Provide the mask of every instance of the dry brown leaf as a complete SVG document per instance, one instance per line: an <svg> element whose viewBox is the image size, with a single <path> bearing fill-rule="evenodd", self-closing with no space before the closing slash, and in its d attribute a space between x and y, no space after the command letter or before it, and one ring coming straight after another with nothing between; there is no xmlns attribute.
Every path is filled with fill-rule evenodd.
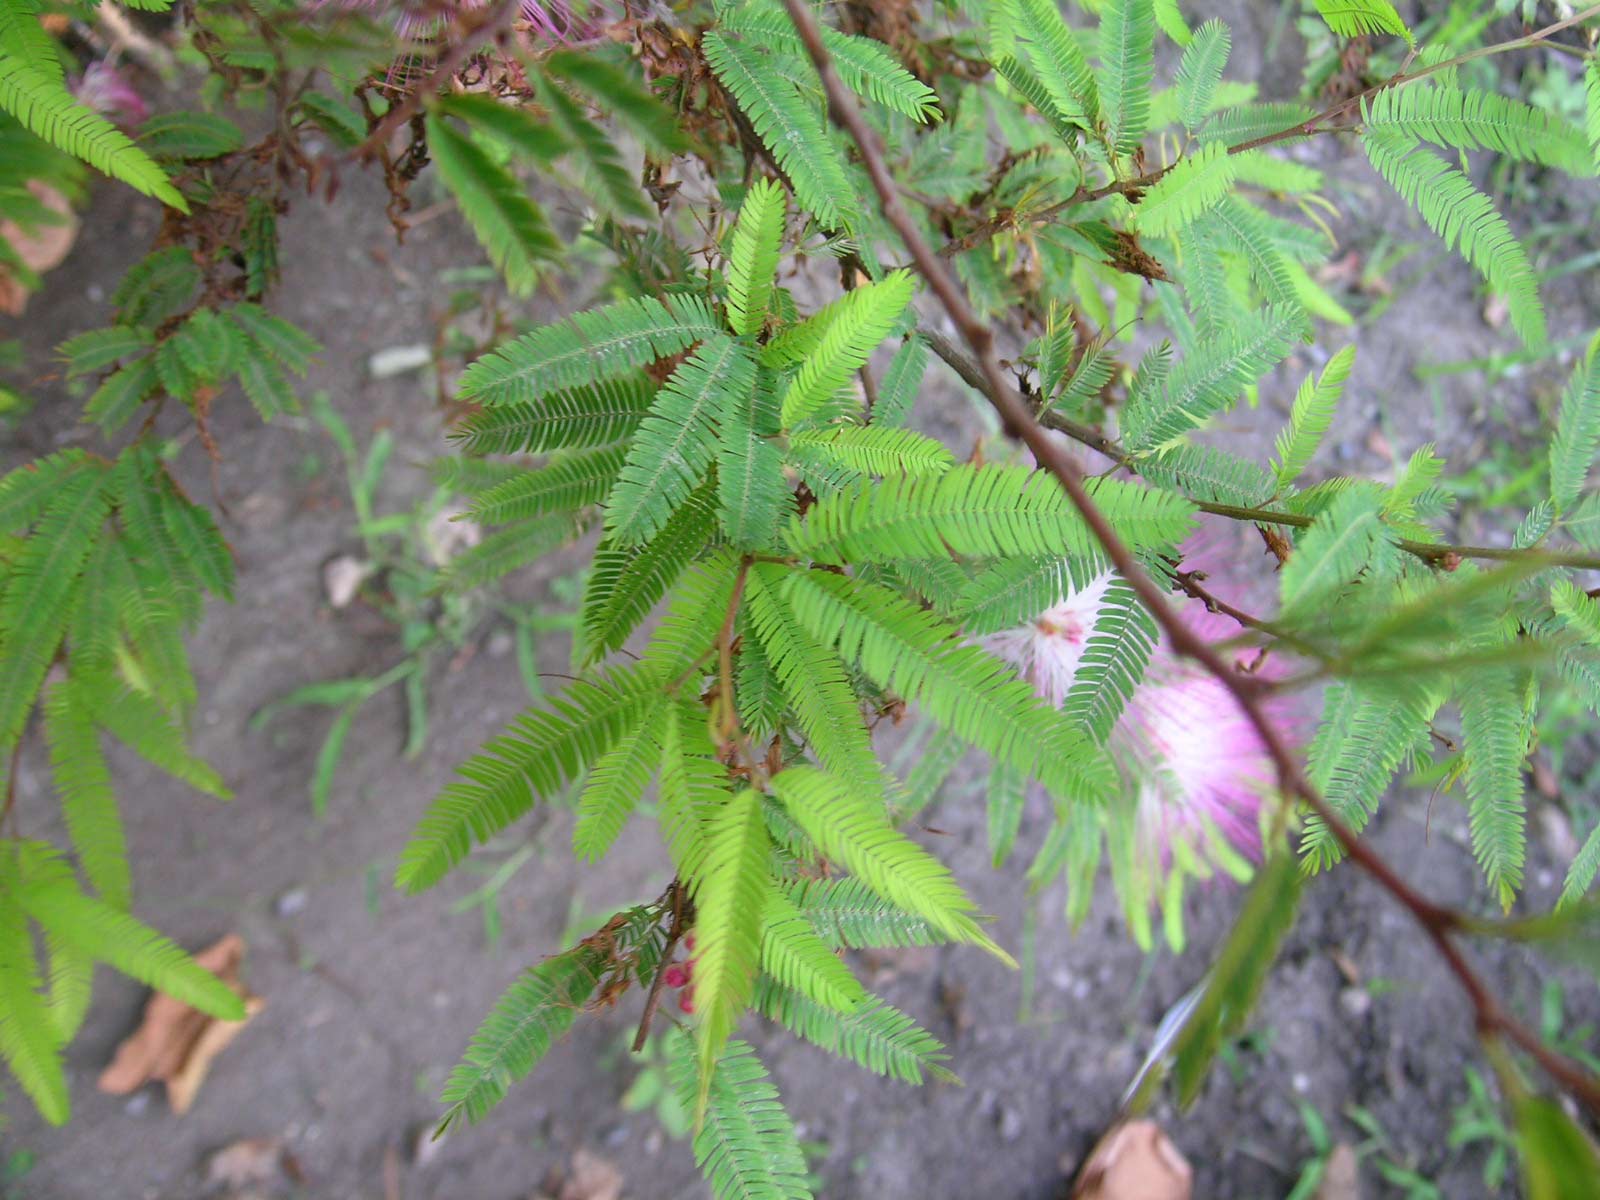
<svg viewBox="0 0 1600 1200"><path fill-rule="evenodd" d="M547 1181L536 1200L621 1200L624 1177L614 1163L581 1148L574 1154L569 1167L557 1184Z"/></svg>
<svg viewBox="0 0 1600 1200"><path fill-rule="evenodd" d="M65 195L38 180L29 180L27 187L47 208L66 218L62 224L44 225L25 231L11 220L0 220L0 239L9 243L25 267L37 274L51 270L65 259L76 239L79 224ZM22 283L0 270L0 312L19 317L24 311L29 293Z"/></svg>
<svg viewBox="0 0 1600 1200"><path fill-rule="evenodd" d="M283 1156L283 1142L277 1138L249 1138L235 1142L213 1153L207 1161L205 1176L207 1186L239 1189L250 1185L270 1183L282 1172Z"/></svg>
<svg viewBox="0 0 1600 1200"><path fill-rule="evenodd" d="M1080 1175L1072 1196L1074 1200L1192 1200L1192 1169L1182 1154L1154 1121L1137 1120L1115 1127L1104 1136L1092 1152Z"/></svg>
<svg viewBox="0 0 1600 1200"><path fill-rule="evenodd" d="M181 1115L188 1110L215 1057L264 1006L264 1000L248 992L238 977L246 946L239 936L231 933L195 956L195 961L219 977L245 1000L246 1018L236 1022L219 1021L161 992L151 993L139 1028L119 1045L113 1059L98 1079L99 1090L112 1094L126 1094L152 1081L165 1082L171 1110Z"/></svg>
<svg viewBox="0 0 1600 1200"><path fill-rule="evenodd" d="M1361 1200L1359 1160L1355 1150L1348 1144L1340 1143L1334 1146L1327 1160L1323 1178L1312 1200Z"/></svg>

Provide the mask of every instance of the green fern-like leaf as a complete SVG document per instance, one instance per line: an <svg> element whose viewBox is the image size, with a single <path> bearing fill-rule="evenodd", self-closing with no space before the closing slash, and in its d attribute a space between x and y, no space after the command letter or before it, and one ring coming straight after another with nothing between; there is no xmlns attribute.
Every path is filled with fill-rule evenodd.
<svg viewBox="0 0 1600 1200"><path fill-rule="evenodd" d="M66 361L68 378L72 378L102 370L131 355L142 354L153 344L153 337L149 330L127 325L114 325L82 334L63 342L56 351Z"/></svg>
<svg viewBox="0 0 1600 1200"><path fill-rule="evenodd" d="M1525 753L1522 698L1513 672L1506 667L1473 671L1462 682L1460 698L1463 744L1467 762L1466 779L1469 823L1474 853L1488 882L1508 909L1521 883L1525 838L1525 811L1522 766Z"/></svg>
<svg viewBox="0 0 1600 1200"><path fill-rule="evenodd" d="M417 827L401 856L396 875L396 885L412 893L430 887L466 856L473 842L482 842L530 811L539 797L551 797L614 744L625 729L637 723L645 711L660 702L660 683L652 673L636 668L624 668L574 683L563 696L550 700L547 709L526 711L501 735L458 769L459 779L444 789Z"/></svg>
<svg viewBox="0 0 1600 1200"><path fill-rule="evenodd" d="M855 873L884 898L927 919L932 926L954 940L979 945L1010 964L1012 959L991 940L975 919L976 907L944 865L889 824L881 809L830 774L800 765L780 772L771 778L772 791L825 855Z"/></svg>
<svg viewBox="0 0 1600 1200"><path fill-rule="evenodd" d="M1263 299L1269 305L1292 308L1301 312L1302 333L1309 330L1287 256L1275 243L1269 218L1258 209L1231 194L1204 214L1190 231L1190 236L1203 226L1204 233L1224 249L1231 250L1238 255ZM1248 158L1247 162L1276 161Z"/></svg>
<svg viewBox="0 0 1600 1200"><path fill-rule="evenodd" d="M761 934L768 882L769 842L758 793L748 789L735 794L713 817L706 828L706 851L695 878L695 1006L700 1015L699 1031L702 1089L695 1111L703 1112L709 1090L710 1073L751 997L761 957Z"/></svg>
<svg viewBox="0 0 1600 1200"><path fill-rule="evenodd" d="M904 424L912 409L918 396L928 360L928 345L920 336L911 336L905 340L895 354L884 374L879 386L878 398L871 415L872 422L880 427L899 426Z"/></svg>
<svg viewBox="0 0 1600 1200"><path fill-rule="evenodd" d="M1254 462L1209 445L1178 445L1154 458L1139 463L1140 473L1154 485L1177 492L1193 500L1252 507L1261 505L1271 498L1274 490L1273 477Z"/></svg>
<svg viewBox="0 0 1600 1200"><path fill-rule="evenodd" d="M860 215L840 153L830 137L817 110L774 70L770 57L753 45L729 38L712 29L701 38L701 49L717 78L730 94L786 175L800 203L826 228L851 227Z"/></svg>
<svg viewBox="0 0 1600 1200"><path fill-rule="evenodd" d="M942 1043L903 1012L873 997L852 1012L842 1013L828 1009L803 994L773 979L764 977L758 981L753 1006L765 1016L789 1029L796 1036L878 1075L920 1085L929 1076L944 1082L960 1082L943 1064L949 1059Z"/></svg>
<svg viewBox="0 0 1600 1200"><path fill-rule="evenodd" d="M717 480L721 526L733 545L758 550L766 549L774 542L781 519L794 511L793 496L782 472L783 454L775 440L779 431L776 401L765 377L753 391L730 395L721 413L721 427L717 459Z"/></svg>
<svg viewBox="0 0 1600 1200"><path fill-rule="evenodd" d="M822 762L863 796L883 796L884 780L865 730L857 698L839 658L809 634L782 592L788 572L772 564L758 563L749 568L745 600L751 624L785 693L803 733Z"/></svg>
<svg viewBox="0 0 1600 1200"><path fill-rule="evenodd" d="M728 311L730 328L738 335L755 335L766 323L784 232L786 202L783 190L772 180L759 180L747 194L734 230L728 269Z"/></svg>
<svg viewBox="0 0 1600 1200"><path fill-rule="evenodd" d="M858 662L868 677L906 699L916 701L953 734L1040 781L1059 795L1083 798L1110 789L1110 776L1079 731L1066 723L999 659L960 640L955 630L887 588L827 572L789 572L784 593L807 630L823 644L836 645L845 659Z"/></svg>
<svg viewBox="0 0 1600 1200"><path fill-rule="evenodd" d="M1183 124L1192 134L1200 127L1209 113L1231 51L1231 32L1222 21L1213 19L1207 21L1196 31L1181 58L1175 81L1178 97L1178 111Z"/></svg>
<svg viewBox="0 0 1600 1200"><path fill-rule="evenodd" d="M963 590L954 606L954 614L969 635L984 636L1015 627L1034 618L1057 603L1068 593L1082 588L1105 569L1099 554L1075 559L1047 556L1005 559L976 574Z"/></svg>
<svg viewBox="0 0 1600 1200"><path fill-rule="evenodd" d="M1100 117L1100 101L1095 77L1074 34L1063 21L1058 6L1051 0L1003 0L990 6L991 43L996 45L996 34L1008 40L1021 39L1020 48L1034 67L1034 71L1058 108L1069 117L1079 118L1091 129ZM1004 57L1001 52L991 57Z"/></svg>
<svg viewBox="0 0 1600 1200"><path fill-rule="evenodd" d="M623 465L625 448L619 445L563 455L542 468L528 470L479 494L469 511L473 518L485 524L496 524L577 510L600 502L608 493Z"/></svg>
<svg viewBox="0 0 1600 1200"><path fill-rule="evenodd" d="M1027 776L1004 762L996 762L992 764L985 790L988 842L991 864L997 868L1003 867L1013 850L1020 827L1027 790Z"/></svg>
<svg viewBox="0 0 1600 1200"><path fill-rule="evenodd" d="M52 77L47 66L17 57L0 47L0 110L8 112L32 133L105 174L180 211L188 212L187 202L156 163L106 119L76 100L58 77ZM46 62L59 64L53 55Z"/></svg>
<svg viewBox="0 0 1600 1200"><path fill-rule="evenodd" d="M131 905L132 887L123 824L114 795L110 773L87 700L69 680L51 687L44 704L46 740L49 746L52 776L75 852L87 880L106 904L125 912Z"/></svg>
<svg viewBox="0 0 1600 1200"><path fill-rule="evenodd" d="M1125 581L1115 576L1105 591L1071 686L1061 708L1065 715L1083 725L1099 743L1106 742L1143 676L1158 637L1154 620Z"/></svg>
<svg viewBox="0 0 1600 1200"><path fill-rule="evenodd" d="M564 389L573 389L625 376L653 362L681 352L696 341L718 334L723 325L707 304L696 297L674 296L668 303L648 296L627 299L530 331L475 361L463 374L459 387L460 396L489 406L533 401Z"/></svg>
<svg viewBox="0 0 1600 1200"><path fill-rule="evenodd" d="M685 703L669 704L663 726L658 794L660 826L672 862L680 878L693 879L701 875L709 851L708 828L731 798L726 770L717 759L707 731L703 710Z"/></svg>
<svg viewBox="0 0 1600 1200"><path fill-rule="evenodd" d="M829 879L794 879L780 885L789 899L808 921L826 945L836 948L870 948L928 946L942 944L950 940L925 918L882 898L861 879L846 877Z"/></svg>
<svg viewBox="0 0 1600 1200"><path fill-rule="evenodd" d="M17 902L39 925L76 950L219 1020L238 1021L246 1016L242 1000L228 985L203 968L174 943L126 913L81 892L65 867L42 856L16 892Z"/></svg>
<svg viewBox="0 0 1600 1200"><path fill-rule="evenodd" d="M0 597L0 751L16 744L51 662L64 637L72 608L72 594L110 507L102 472L92 469L65 473L30 536L12 561Z"/></svg>
<svg viewBox="0 0 1600 1200"><path fill-rule="evenodd" d="M581 663L593 663L619 648L688 566L714 537L716 521L709 485L698 490L678 506L662 529L643 546L621 546L604 539L598 546L586 581L581 610L582 640L574 656Z"/></svg>
<svg viewBox="0 0 1600 1200"><path fill-rule="evenodd" d="M809 352L782 399L782 425L789 429L818 411L868 359L874 349L894 327L912 296L913 282L908 272L896 271L880 281L857 287L816 316L821 332L813 350Z"/></svg>
<svg viewBox="0 0 1600 1200"><path fill-rule="evenodd" d="M591 49L585 52L560 51L545 58L543 64L545 71L574 86L587 95L601 110L637 135L649 153L663 159L690 149L689 141L675 119L675 114L652 93L642 79L634 78L637 69L630 60L625 70Z"/></svg>
<svg viewBox="0 0 1600 1200"><path fill-rule="evenodd" d="M30 526L49 508L59 489L71 476L83 471L97 469L90 457L82 450L68 449L34 460L16 468L0 479L0 532L9 533L20 531Z"/></svg>
<svg viewBox="0 0 1600 1200"><path fill-rule="evenodd" d="M1230 408L1239 395L1285 357L1303 326L1303 314L1290 308L1267 308L1238 323L1225 337L1197 348L1173 369L1161 389L1142 389L1136 384L1131 391L1123 416L1124 444L1134 452L1152 451Z"/></svg>
<svg viewBox="0 0 1600 1200"><path fill-rule="evenodd" d="M471 416L448 435L464 453L479 455L502 453L540 453L557 450L590 448L615 443L633 435L655 396L655 386L645 376L632 375L592 385L554 391L530 401L499 404Z"/></svg>
<svg viewBox="0 0 1600 1200"><path fill-rule="evenodd" d="M950 553L994 557L1097 553L1097 544L1057 482L1048 474L1020 467L960 465L939 476L909 476L856 485L823 500L791 524L787 537L792 552L824 561L855 563L941 557ZM1096 503L1127 543L1139 548L1179 542L1188 530L1191 508L1181 497L1103 478L1089 484Z"/></svg>
<svg viewBox="0 0 1600 1200"><path fill-rule="evenodd" d="M221 776L208 764L196 757L188 747L183 726L163 706L150 696L129 687L100 687L92 700L94 720L107 732L152 765L201 792L222 800L231 799L231 793Z"/></svg>
<svg viewBox="0 0 1600 1200"><path fill-rule="evenodd" d="M1565 513L1575 508L1585 485L1600 442L1600 341L1591 344L1584 358L1575 369L1563 393L1550 449L1550 479L1551 497L1558 512Z"/></svg>
<svg viewBox="0 0 1600 1200"><path fill-rule="evenodd" d="M640 722L623 733L616 744L596 761L580 794L572 838L575 857L590 862L599 861L607 853L645 792L660 758L659 731L666 709L647 710Z"/></svg>
<svg viewBox="0 0 1600 1200"><path fill-rule="evenodd" d="M566 91L542 76L535 76L535 91L552 124L563 136L572 155L577 159L591 194L602 209L617 217L631 217L645 222L657 215L637 183L624 164L612 135L598 125Z"/></svg>
<svg viewBox="0 0 1600 1200"><path fill-rule="evenodd" d="M628 449L627 459L606 503L606 529L610 538L623 546L646 542L665 526L673 511L695 490L711 466L717 451L716 420L729 406L748 402L756 380L756 363L744 344L720 335L706 340L672 375L659 391Z"/></svg>
<svg viewBox="0 0 1600 1200"><path fill-rule="evenodd" d="M1555 114L1497 93L1436 86L1383 89L1366 104L1363 117L1368 129L1431 142L1441 147L1465 150L1486 149L1515 158L1541 163L1580 177L1595 173L1591 149L1582 131Z"/></svg>
<svg viewBox="0 0 1600 1200"><path fill-rule="evenodd" d="M1147 127L1154 69L1154 38L1156 23L1151 0L1111 0L1101 7L1099 34L1100 70L1098 76L1100 100L1108 144L1114 155L1132 154L1139 146Z"/></svg>
<svg viewBox="0 0 1600 1200"><path fill-rule="evenodd" d="M440 1098L448 1107L438 1127L441 1133L464 1119L476 1124L503 1099L511 1084L526 1076L569 1029L598 984L605 960L602 952L585 942L549 959L526 971L506 990L475 1033L461 1062L454 1068Z"/></svg>
<svg viewBox="0 0 1600 1200"><path fill-rule="evenodd" d="M39 989L41 984L33 937L23 910L13 897L9 866L0 875L0 900L0 1054L43 1118L52 1125L64 1125L71 1111L67 1083L59 1052L55 1025Z"/></svg>
<svg viewBox="0 0 1600 1200"><path fill-rule="evenodd" d="M694 1155L715 1200L813 1200L806 1182L807 1168L792 1121L782 1107L776 1090L752 1048L740 1041L730 1041L708 1074L702 1067L692 1038L683 1031L668 1033L669 1071L678 1099L685 1109L694 1112L702 1095L706 1098L704 1113L693 1140Z"/></svg>
<svg viewBox="0 0 1600 1200"><path fill-rule="evenodd" d="M821 27L822 40L843 83L861 97L921 123L937 119L940 113L937 95L896 61L882 44L868 37L848 35L825 25ZM788 17L777 4L766 0L724 13L721 28L746 35L757 44L784 51L789 57L804 58L805 48Z"/></svg>
<svg viewBox="0 0 1600 1200"><path fill-rule="evenodd" d="M576 531L572 516L559 514L516 522L486 536L475 545L452 559L441 574L445 591L465 592L484 587L529 564L571 540Z"/></svg>
<svg viewBox="0 0 1600 1200"><path fill-rule="evenodd" d="M1358 833L1366 826L1398 768L1426 731L1426 726L1439 704L1425 689L1392 682L1385 685L1335 683L1326 696L1322 721L1308 751L1308 775L1338 816ZM1343 858L1342 850L1325 824L1313 813L1307 816L1300 847L1308 871L1324 870Z"/></svg>
<svg viewBox="0 0 1600 1200"><path fill-rule="evenodd" d="M834 950L819 935L811 923L781 888L768 880L761 936L761 971L784 988L801 994L814 1004L835 1012L849 1012L867 999L866 991Z"/></svg>
<svg viewBox="0 0 1600 1200"><path fill-rule="evenodd" d="M954 456L943 444L913 431L875 425L840 425L795 432L788 437L790 455L826 460L846 483L856 483L861 476L938 475L955 464Z"/></svg>
<svg viewBox="0 0 1600 1200"><path fill-rule="evenodd" d="M730 549L721 548L687 570L674 587L666 611L653 634L642 661L650 669L669 684L690 678L695 667L710 659L733 602L739 559Z"/></svg>
<svg viewBox="0 0 1600 1200"><path fill-rule="evenodd" d="M562 246L538 207L529 199L523 186L471 139L456 132L445 120L431 114L426 121L429 150L441 176L492 262L502 271L513 294L526 296L538 282L540 262L556 258Z"/></svg>
<svg viewBox="0 0 1600 1200"><path fill-rule="evenodd" d="M1140 232L1150 236L1163 236L1175 233L1218 204L1230 193L1238 172L1241 155L1232 155L1221 141L1203 143L1197 150L1179 159L1144 195L1135 211Z"/></svg>
<svg viewBox="0 0 1600 1200"><path fill-rule="evenodd" d="M1337 35L1350 38L1381 34L1389 34L1405 38L1408 43L1414 43L1414 37L1389 0L1315 0L1317 10L1330 29Z"/></svg>
<svg viewBox="0 0 1600 1200"><path fill-rule="evenodd" d="M1279 490L1289 487L1310 463L1333 418L1354 364L1356 351L1353 344L1337 351L1317 376L1308 375L1297 392L1292 406L1290 424L1276 439L1275 448L1279 460L1275 470Z"/></svg>
<svg viewBox="0 0 1600 1200"><path fill-rule="evenodd" d="M1511 323L1528 347L1540 346L1545 341L1545 321L1535 276L1523 248L1489 197L1478 191L1464 173L1432 153L1420 150L1416 138L1399 130L1369 130L1361 141L1374 168L1444 241L1447 247L1458 251L1507 302Z"/></svg>
<svg viewBox="0 0 1600 1200"><path fill-rule="evenodd" d="M1600 59L1591 54L1585 65L1585 135L1591 149L1592 160L1595 167L1600 170Z"/></svg>

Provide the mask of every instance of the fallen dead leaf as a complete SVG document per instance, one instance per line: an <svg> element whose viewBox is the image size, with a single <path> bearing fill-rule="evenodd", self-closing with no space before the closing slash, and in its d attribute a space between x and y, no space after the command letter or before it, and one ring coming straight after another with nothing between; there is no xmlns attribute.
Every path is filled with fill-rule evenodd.
<svg viewBox="0 0 1600 1200"><path fill-rule="evenodd" d="M110 1094L126 1094L152 1081L165 1082L171 1110L180 1115L188 1110L215 1057L265 1005L263 999L248 992L238 977L246 947L241 937L231 933L195 956L196 961L228 984L245 1000L246 1018L236 1022L219 1021L161 992L152 993L139 1028L119 1045L114 1056L97 1081L99 1089Z"/></svg>
<svg viewBox="0 0 1600 1200"><path fill-rule="evenodd" d="M283 1144L279 1138L250 1138L237 1141L213 1153L206 1162L205 1179L208 1187L238 1189L252 1185L269 1183L282 1172Z"/></svg>
<svg viewBox="0 0 1600 1200"><path fill-rule="evenodd" d="M615 1164L584 1149L580 1149L574 1154L568 1169L558 1181L547 1181L535 1200L620 1200L624 1181L622 1174Z"/></svg>
<svg viewBox="0 0 1600 1200"><path fill-rule="evenodd" d="M26 231L11 220L0 220L0 239L10 244L24 267L39 275L51 270L65 259L76 239L79 223L71 210L70 203L62 193L36 180L30 180L26 186L44 206L64 218L61 224L41 225ZM21 282L0 269L0 312L19 317L26 307L29 291Z"/></svg>
<svg viewBox="0 0 1600 1200"><path fill-rule="evenodd" d="M1073 1200L1190 1200L1192 1193L1192 1169L1182 1154L1154 1121L1136 1120L1115 1127L1104 1136L1091 1153L1072 1194Z"/></svg>
<svg viewBox="0 0 1600 1200"><path fill-rule="evenodd" d="M1349 1144L1339 1143L1330 1151L1322 1180L1312 1200L1361 1200L1359 1160L1355 1151Z"/></svg>

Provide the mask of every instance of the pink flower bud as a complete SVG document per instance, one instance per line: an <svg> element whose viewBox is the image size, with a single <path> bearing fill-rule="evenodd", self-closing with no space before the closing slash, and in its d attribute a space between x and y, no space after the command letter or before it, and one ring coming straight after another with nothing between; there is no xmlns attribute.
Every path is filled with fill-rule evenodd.
<svg viewBox="0 0 1600 1200"><path fill-rule="evenodd" d="M664 979L665 986L672 988L682 988L690 982L690 972L686 964L674 963L665 968Z"/></svg>

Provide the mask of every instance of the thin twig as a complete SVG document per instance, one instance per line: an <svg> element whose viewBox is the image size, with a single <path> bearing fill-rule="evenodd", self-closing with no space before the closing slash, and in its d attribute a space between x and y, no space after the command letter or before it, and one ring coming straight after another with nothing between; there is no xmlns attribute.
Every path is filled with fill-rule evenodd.
<svg viewBox="0 0 1600 1200"><path fill-rule="evenodd" d="M1275 767L1282 792L1302 801L1323 821L1346 855L1412 915L1470 1000L1480 1035L1501 1031L1532 1055L1557 1083L1600 1118L1600 1081L1575 1063L1548 1049L1499 1004L1452 938L1462 924L1461 915L1424 897L1343 821L1304 774L1293 752L1260 703L1260 681L1234 672L1212 646L1186 626L1087 493L1079 466L1036 420L1020 394L1008 383L996 353L993 332L975 313L965 295L904 208L886 164L880 142L838 76L806 0L782 0L790 19L820 75L833 119L854 141L887 221L896 229L930 288L975 355L987 386L984 390L1010 435L1022 441L1061 485L1115 567L1158 622L1174 651L1199 663L1225 687L1256 732Z"/></svg>
<svg viewBox="0 0 1600 1200"><path fill-rule="evenodd" d="M649 1038L651 1024L658 1006L668 967L684 931L682 919L682 883L676 877L669 886L665 899L671 907L671 917L664 946L642 1011L641 1020L632 1045L632 1052L641 1053Z"/></svg>

